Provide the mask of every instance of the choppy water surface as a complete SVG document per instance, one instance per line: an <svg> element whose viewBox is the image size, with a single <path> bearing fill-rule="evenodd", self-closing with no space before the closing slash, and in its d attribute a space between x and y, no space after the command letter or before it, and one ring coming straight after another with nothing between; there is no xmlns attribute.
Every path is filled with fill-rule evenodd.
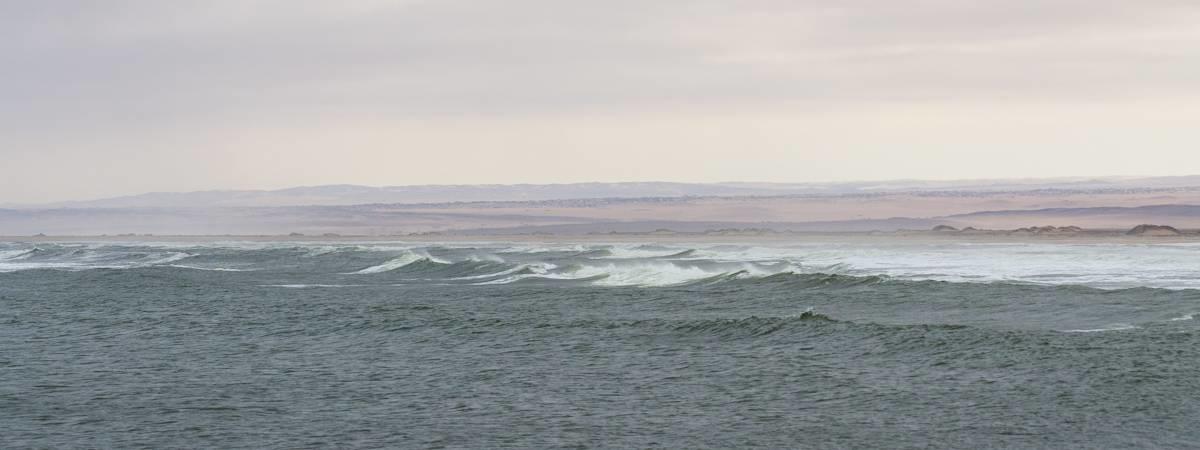
<svg viewBox="0 0 1200 450"><path fill-rule="evenodd" d="M0 447L700 447L1196 447L1200 439L1200 331L1193 317L1200 309L1200 245L947 244L639 245L242 243L0 244Z"/></svg>

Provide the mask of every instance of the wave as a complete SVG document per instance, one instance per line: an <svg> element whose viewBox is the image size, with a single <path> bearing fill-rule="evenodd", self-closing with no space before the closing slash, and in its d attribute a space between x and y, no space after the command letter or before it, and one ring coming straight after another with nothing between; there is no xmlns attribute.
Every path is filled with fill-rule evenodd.
<svg viewBox="0 0 1200 450"><path fill-rule="evenodd" d="M166 266L168 267L192 270L208 271L221 272L242 272L253 271L253 269L242 269L219 267L200 267L196 266L174 264Z"/></svg>
<svg viewBox="0 0 1200 450"><path fill-rule="evenodd" d="M1061 330L1065 333L1094 333L1116 331L1126 331L1141 328L1136 326L1127 324L1116 324L1107 327L1092 329L1083 329Z"/></svg>
<svg viewBox="0 0 1200 450"><path fill-rule="evenodd" d="M870 286L889 282L893 283L912 282L905 280L900 280L885 276L874 275L866 276L859 276L831 273L818 272L812 273L800 273L786 272L760 277L725 279L718 281L725 283L749 283L767 285L774 285L791 289L842 288L850 288L862 286Z"/></svg>
<svg viewBox="0 0 1200 450"><path fill-rule="evenodd" d="M695 256L697 254L697 250L693 249L689 249L683 251L665 256L662 258L683 258Z"/></svg>
<svg viewBox="0 0 1200 450"><path fill-rule="evenodd" d="M429 324L449 328L515 328L524 327L569 329L592 328L608 329L629 328L638 328L659 329L692 334L714 334L730 330L759 330L759 334L770 334L762 331L766 328L793 323L797 324L804 323L843 324L858 325L853 322L836 320L808 308L795 314L780 316L755 316L731 318L685 319L654 318L644 319L583 319L560 322L547 322L533 318L525 319L480 318L470 317L442 317L425 321ZM295 287L312 285L270 285L274 287ZM862 324L870 326L879 326L875 324ZM903 325L889 327L909 327Z"/></svg>
<svg viewBox="0 0 1200 450"><path fill-rule="evenodd" d="M113 248L96 248L78 245L52 246L21 249L5 250L0 253L0 272L17 272L31 270L60 270L73 271L97 269L125 269L151 267L166 265L192 257L191 253L140 248L117 247Z"/></svg>
<svg viewBox="0 0 1200 450"><path fill-rule="evenodd" d="M527 319L462 317L413 318L406 315L383 321L382 325L392 329L409 329L420 326L430 326L460 332L476 334L500 329L577 330L603 330L607 333L629 332L695 338L746 339L794 338L798 335L808 337L816 335L856 334L872 340L882 337L896 339L896 344L889 351L901 351L926 346L929 332L948 333L982 334L1008 339L1007 331L948 324L886 324L840 320L815 312L810 308L796 314L779 316L722 317L694 319L660 318L636 319L612 319L600 318L550 322L533 318ZM404 322L404 326L398 327L396 322Z"/></svg>
<svg viewBox="0 0 1200 450"><path fill-rule="evenodd" d="M711 248L703 249L648 246L592 248L594 257L579 256L585 248L535 248L524 254L510 247L474 247L434 246L422 247L372 246L281 246L246 249L195 246L182 247L77 245L44 245L38 248L1 248L0 272L35 270L135 269L161 266L215 272L263 271L267 273L306 274L311 276L376 275L393 272L408 282L489 285L524 284L545 284L608 287L627 287L703 289L725 286L756 286L783 289L845 289L886 283L943 281L937 276L892 276L844 263L802 264L801 258L768 258L770 252L741 247L731 248L724 254ZM1034 277L998 280L994 277L947 280L954 283L1053 286L1059 285ZM626 249L646 255L641 258L612 258L612 249ZM755 254L754 258L740 259L729 256ZM1064 280L1065 271L1051 275ZM311 277L296 284L313 281ZM343 280L330 279L334 285Z"/></svg>
<svg viewBox="0 0 1200 450"><path fill-rule="evenodd" d="M599 280L601 277L597 276L589 277L574 276L567 274L552 273L548 271L533 267L526 267L521 270L514 273L513 275L502 278L474 283L473 284L477 286L502 285L524 283L557 283L574 282L587 283Z"/></svg>
<svg viewBox="0 0 1200 450"><path fill-rule="evenodd" d="M569 281L595 286L610 287L630 286L635 287L675 287L682 288L715 286L727 284L763 285L793 288L842 288L877 284L896 280L883 276L859 276L820 272L810 273L799 272L795 266L767 266L739 263L720 263L696 264L674 261L641 261L635 262L600 264L577 264L560 267L550 264L522 265L499 272L457 278L453 280L466 280L479 279L478 285L499 285L517 283L537 283L544 282L559 283Z"/></svg>
<svg viewBox="0 0 1200 450"><path fill-rule="evenodd" d="M628 264L582 265L570 273L580 278L597 278L593 284L604 286L667 286L678 285L708 278L742 272L749 273L749 267L723 268L709 268L692 265L683 265L671 263L642 261Z"/></svg>
<svg viewBox="0 0 1200 450"><path fill-rule="evenodd" d="M358 246L316 246L314 247L291 247L286 249L291 250L296 250L302 252L304 257L312 258L329 255L348 252L368 250L368 247Z"/></svg>
<svg viewBox="0 0 1200 450"><path fill-rule="evenodd" d="M561 266L549 264L526 265L514 271L511 276L479 283L488 285L535 281L561 281L566 280L587 282L597 286L633 286L652 287L675 286L698 282L714 282L718 279L749 277L762 277L786 272L786 268L778 267L771 270L758 265L747 263L689 263L670 261L641 260L604 262L589 261Z"/></svg>
<svg viewBox="0 0 1200 450"><path fill-rule="evenodd" d="M424 262L445 265L451 264L450 262L438 259L424 252L414 251L407 251L402 256L394 258L383 263L365 268L352 273L353 274L375 274L393 271L402 268L418 263Z"/></svg>
<svg viewBox="0 0 1200 450"><path fill-rule="evenodd" d="M638 246L634 247L614 247L606 249L581 252L577 255L587 257L613 259L654 259L683 258L695 254L695 249L690 249L680 250L676 248L672 248L656 246Z"/></svg>
<svg viewBox="0 0 1200 450"><path fill-rule="evenodd" d="M606 286L667 287L737 283L792 283L799 287L844 286L903 280L1053 286L1082 286L1110 290L1144 287L1160 289L1200 289L1200 278L1190 266L1200 248L1159 245L1070 245L1038 244L973 246L932 244L874 245L847 243L801 243L772 247L741 245L537 244L522 245L499 243L454 244L370 243L308 243L221 242L210 244L180 243L113 244L91 243L0 243L0 271L122 269L177 265L198 270L230 269L326 275L375 275L398 271L408 279L467 284L570 283ZM813 274L840 275L858 278L793 278Z"/></svg>
<svg viewBox="0 0 1200 450"><path fill-rule="evenodd" d="M461 281L476 280L502 277L512 275L543 275L558 267L547 263L541 263L539 264L525 264L516 266L509 269L496 272L479 275L464 276L446 279L449 281Z"/></svg>
<svg viewBox="0 0 1200 450"><path fill-rule="evenodd" d="M809 323L817 323L832 324L837 323L850 324L851 322L837 321L825 315L816 313L811 308L799 314L788 316L766 317L753 316L744 318L695 320L678 323L671 326L674 331L685 334L716 335L744 334L761 337L783 330L791 325Z"/></svg>
<svg viewBox="0 0 1200 450"><path fill-rule="evenodd" d="M28 249L6 250L0 251L0 261L9 261L23 259L29 257L40 250L36 248Z"/></svg>
<svg viewBox="0 0 1200 450"><path fill-rule="evenodd" d="M476 253L474 254L470 254L467 258L468 260L476 262L485 262L502 263L506 262L505 259L497 255L489 253Z"/></svg>
<svg viewBox="0 0 1200 450"><path fill-rule="evenodd" d="M139 263L140 265L148 266L161 265L179 261L191 257L191 254L180 252L169 253L156 259L153 259Z"/></svg>
<svg viewBox="0 0 1200 450"><path fill-rule="evenodd" d="M263 287L269 287L293 289L323 288L332 288L357 287L370 286L368 285L359 285L337 284L274 284L270 285L260 285Z"/></svg>

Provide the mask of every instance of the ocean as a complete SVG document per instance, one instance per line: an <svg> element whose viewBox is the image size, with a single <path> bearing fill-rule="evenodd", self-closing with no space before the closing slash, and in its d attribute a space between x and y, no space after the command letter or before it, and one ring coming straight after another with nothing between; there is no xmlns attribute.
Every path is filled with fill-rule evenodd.
<svg viewBox="0 0 1200 450"><path fill-rule="evenodd" d="M363 448L1200 448L1200 265L1200 245L1183 243L931 242L888 241L806 242L660 244L631 243L157 242L0 243L0 448Z"/></svg>

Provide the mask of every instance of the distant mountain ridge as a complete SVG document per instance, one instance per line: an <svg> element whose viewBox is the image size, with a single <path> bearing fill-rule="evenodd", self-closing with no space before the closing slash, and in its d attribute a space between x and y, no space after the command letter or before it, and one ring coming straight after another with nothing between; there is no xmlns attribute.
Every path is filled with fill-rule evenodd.
<svg viewBox="0 0 1200 450"><path fill-rule="evenodd" d="M372 187L349 185L302 187L268 191L212 191L181 193L155 193L82 202L0 209L0 236L135 234L238 235L337 234L392 236L426 232L476 234L650 232L660 228L692 232L719 229L763 228L798 231L862 231L927 230L938 225L977 229L1008 230L1046 226L1128 230L1137 224L1159 224L1192 230L1200 228L1200 177L1035 180L925 181L790 184L754 183L587 183L548 185L509 185Z"/></svg>
<svg viewBox="0 0 1200 450"><path fill-rule="evenodd" d="M952 215L942 217L948 219L963 219L987 217L1003 217L1053 215L1063 217L1121 216L1135 216L1200 217L1200 205L1163 204L1165 205L1149 205L1130 207L1093 207L1071 208L1046 208L1027 210L1011 210L981 211L964 214Z"/></svg>
<svg viewBox="0 0 1200 450"><path fill-rule="evenodd" d="M1028 226L1045 225L1074 225L1086 228L1102 228L1119 229L1142 223L1151 222L1193 228L1200 227L1200 205L1182 204L1164 204L1127 207L1105 207L1055 208L985 211L946 216L939 218L956 224L985 228L1008 229Z"/></svg>
<svg viewBox="0 0 1200 450"><path fill-rule="evenodd" d="M58 202L38 207L97 208L187 207L201 208L218 207L332 206L336 205L502 201L532 201L593 198L673 197L725 195L756 195L772 192L764 189L721 185L655 182L639 183L586 183L539 185L526 184L514 185L430 185L377 187L356 185L331 185L298 187L273 190L245 190L176 192L159 192L86 201Z"/></svg>
<svg viewBox="0 0 1200 450"><path fill-rule="evenodd" d="M187 192L159 192L83 201L71 201L32 205L7 205L11 208L142 208L165 207L179 208L309 206L325 206L371 204L410 204L464 202L570 200L605 198L744 196L817 195L880 194L904 192L934 192L972 191L983 192L1056 190L1085 192L1092 190L1200 188L1200 175L1168 177L1111 177L993 180L951 180L945 181L905 180L814 183L763 183L741 182L713 183L642 182L487 185L426 185L377 187L345 184L297 187L273 190L218 190Z"/></svg>

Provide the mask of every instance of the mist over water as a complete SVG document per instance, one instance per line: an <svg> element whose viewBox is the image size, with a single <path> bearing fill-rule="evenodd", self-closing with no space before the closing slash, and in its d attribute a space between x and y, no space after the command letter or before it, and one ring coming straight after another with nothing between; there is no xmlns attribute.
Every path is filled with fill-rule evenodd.
<svg viewBox="0 0 1200 450"><path fill-rule="evenodd" d="M0 243L0 333L0 447L219 447L226 448L362 446L445 447L810 447L1187 447L1200 440L1196 369L1200 361L1195 314L1200 311L1200 246L1188 244L928 243L660 244L143 242L139 243Z"/></svg>

